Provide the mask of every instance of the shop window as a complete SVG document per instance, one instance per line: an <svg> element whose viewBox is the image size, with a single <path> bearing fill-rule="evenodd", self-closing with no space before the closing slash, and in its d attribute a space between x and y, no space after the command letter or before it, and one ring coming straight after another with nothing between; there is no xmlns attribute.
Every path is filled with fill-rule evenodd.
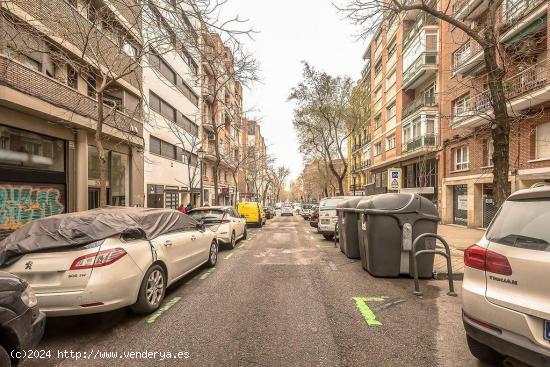
<svg viewBox="0 0 550 367"><path fill-rule="evenodd" d="M99 157L97 149L95 146L88 146L88 180L99 180ZM110 164L109 160L107 158L106 165L106 175L108 176ZM106 157L108 157L109 151L106 150L105 153Z"/></svg>
<svg viewBox="0 0 550 367"><path fill-rule="evenodd" d="M536 159L550 158L550 123L544 123L536 127Z"/></svg>
<svg viewBox="0 0 550 367"><path fill-rule="evenodd" d="M0 125L0 165L35 169L47 171L65 172L65 143L62 139L57 139L29 132L22 130Z"/></svg>
<svg viewBox="0 0 550 367"><path fill-rule="evenodd" d="M454 161L454 169L455 171L464 170L469 168L469 147L466 145L455 149L453 153Z"/></svg>
<svg viewBox="0 0 550 367"><path fill-rule="evenodd" d="M177 187L166 186L165 191L165 207L168 208L174 209L178 209L179 205L179 196L180 196L179 192L179 188Z"/></svg>

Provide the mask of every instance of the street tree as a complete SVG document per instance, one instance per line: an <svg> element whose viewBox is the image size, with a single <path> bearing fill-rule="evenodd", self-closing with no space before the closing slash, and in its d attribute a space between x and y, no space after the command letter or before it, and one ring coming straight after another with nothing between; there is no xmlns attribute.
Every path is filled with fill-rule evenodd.
<svg viewBox="0 0 550 367"><path fill-rule="evenodd" d="M361 107L368 105L368 101L362 101L358 102L359 98L353 95L354 83L351 78L339 76L335 77L317 70L308 63L304 63L303 80L298 86L292 89L289 99L296 104L293 123L297 134L302 154L313 154L322 157L326 162L330 172L334 175L337 181L340 195L344 193L344 182L348 173L347 152L347 139L357 130L360 120L354 116ZM337 161L342 165L341 171L337 167Z"/></svg>
<svg viewBox="0 0 550 367"><path fill-rule="evenodd" d="M279 166L271 171L271 180L273 184L274 194L274 198L275 202L279 202L279 199L282 191L284 191L286 185L286 181L290 174L290 170L284 166Z"/></svg>
<svg viewBox="0 0 550 367"><path fill-rule="evenodd" d="M491 132L494 148L492 157L493 165L493 190L496 207L500 206L511 192L508 183L509 161L509 137L512 118L508 110L504 78L510 63L503 48L499 46L500 33L498 17L503 0L486 0L487 8L482 16L478 17L475 22L467 19L462 19L457 16L457 11L462 3L456 1L418 0L350 0L343 6L337 6L352 22L360 27L362 36L369 37L381 27L385 29L395 22L401 21L407 12L416 11L432 16L446 23L451 27L459 29L481 49L486 73L487 97L490 103L491 111L483 115Z"/></svg>

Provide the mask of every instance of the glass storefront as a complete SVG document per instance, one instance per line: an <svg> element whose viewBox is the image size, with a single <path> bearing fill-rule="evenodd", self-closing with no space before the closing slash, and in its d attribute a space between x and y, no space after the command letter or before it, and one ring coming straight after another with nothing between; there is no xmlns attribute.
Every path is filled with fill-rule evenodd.
<svg viewBox="0 0 550 367"><path fill-rule="evenodd" d="M130 168L129 155L113 151L106 151L107 159L106 173L108 190L107 201L108 205L121 206L125 206L129 204L130 181ZM95 181L98 186L99 175L99 156L96 146L88 146L88 180ZM99 187L89 187L88 194L89 210L99 206Z"/></svg>

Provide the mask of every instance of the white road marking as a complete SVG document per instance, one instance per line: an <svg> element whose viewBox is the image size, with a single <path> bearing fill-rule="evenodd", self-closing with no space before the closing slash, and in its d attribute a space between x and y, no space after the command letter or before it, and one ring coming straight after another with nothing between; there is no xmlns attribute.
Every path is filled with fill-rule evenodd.
<svg viewBox="0 0 550 367"><path fill-rule="evenodd" d="M334 271L337 271L338 270L336 265L331 261L329 261L328 264L330 268Z"/></svg>

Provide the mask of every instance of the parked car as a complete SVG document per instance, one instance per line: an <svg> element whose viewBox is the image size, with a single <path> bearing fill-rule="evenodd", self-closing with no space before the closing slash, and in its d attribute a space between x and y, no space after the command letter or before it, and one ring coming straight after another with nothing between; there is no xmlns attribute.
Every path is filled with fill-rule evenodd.
<svg viewBox="0 0 550 367"><path fill-rule="evenodd" d="M43 336L46 321L45 314L39 310L37 299L32 289L26 281L9 273L0 271L0 367L16 366L22 358L24 354L23 352L36 346Z"/></svg>
<svg viewBox="0 0 550 367"><path fill-rule="evenodd" d="M33 221L14 232L0 243L0 267L26 280L36 293L40 308L48 316L59 316L97 313L130 306L135 313L150 313L158 309L165 295L165 288L202 265L214 266L217 260L218 244L214 232L187 215L171 209L117 208L110 207L81 212L57 215Z"/></svg>
<svg viewBox="0 0 550 367"><path fill-rule="evenodd" d="M294 214L294 210L292 206L290 205L283 205L281 212L281 216L293 216Z"/></svg>
<svg viewBox="0 0 550 367"><path fill-rule="evenodd" d="M236 244L238 240L247 238L246 220L231 206L218 206L216 207L202 207L191 210L188 214L194 219L202 223L208 228L215 232L218 242L228 245L231 249L235 248Z"/></svg>
<svg viewBox="0 0 550 367"><path fill-rule="evenodd" d="M300 214L301 208L302 208L302 204L300 203L294 203L293 205L293 209L296 214Z"/></svg>
<svg viewBox="0 0 550 367"><path fill-rule="evenodd" d="M271 206L269 206L268 209L271 215L271 218L277 217L275 216L277 215L275 207Z"/></svg>
<svg viewBox="0 0 550 367"><path fill-rule="evenodd" d="M331 197L325 198L320 201L319 208L319 219L317 229L318 233L322 234L325 239L331 240L334 238L335 230L335 226L337 222L337 214L336 210L337 204L353 197L340 196L335 197Z"/></svg>
<svg viewBox="0 0 550 367"><path fill-rule="evenodd" d="M465 265L463 287L463 323L466 331L468 345L472 354L481 361L491 365L500 365L504 359L510 358L532 366L550 366L550 284L548 275L550 267L550 186L536 188L518 191L510 196L502 206L481 240L466 250L464 254Z"/></svg>
<svg viewBox="0 0 550 367"><path fill-rule="evenodd" d="M265 207L264 210L265 217L268 221L269 220L276 216L275 215L274 209L273 209L270 207Z"/></svg>
<svg viewBox="0 0 550 367"><path fill-rule="evenodd" d="M319 211L318 207L317 207L313 209L310 218L309 223L311 227L317 228L318 224L319 216Z"/></svg>
<svg viewBox="0 0 550 367"><path fill-rule="evenodd" d="M247 224L256 225L261 228L266 222L266 219L263 207L261 203L255 202L240 202L237 207L237 210L240 215L244 216Z"/></svg>

